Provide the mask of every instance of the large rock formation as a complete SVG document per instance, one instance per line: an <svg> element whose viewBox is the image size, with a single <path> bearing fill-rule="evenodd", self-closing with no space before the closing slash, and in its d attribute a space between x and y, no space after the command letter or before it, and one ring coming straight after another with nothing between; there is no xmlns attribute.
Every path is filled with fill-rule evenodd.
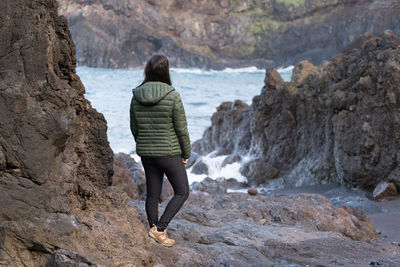
<svg viewBox="0 0 400 267"><path fill-rule="evenodd" d="M193 143L193 150L203 155L215 150L222 154L250 155L251 159L244 164L241 171L254 184L266 183L270 180L279 177L283 178L286 184L295 185L335 182L343 183L370 189L383 180L391 180L400 185L400 38L391 31L386 31L378 37L368 34L355 41L329 62L322 63L318 68L306 61L302 62L295 68L291 82L284 82L275 69L267 69L265 85L260 95L254 97L250 108L238 101L221 104L212 117L212 126L205 131L203 138Z"/></svg>
<svg viewBox="0 0 400 267"><path fill-rule="evenodd" d="M209 67L216 68L255 65L262 68L272 65L276 66L297 64L300 60L305 59L317 64L337 54L342 48L367 31L379 33L387 29L400 33L400 3L396 0L291 0L266 0L262 1L246 0L242 1L214 0L191 1L181 0L157 1L142 0L138 1L122 0L58 0L60 4L60 11L69 20L72 34L77 47L77 55L79 64L96 67L124 68L142 66L153 53L167 53L175 67Z"/></svg>
<svg viewBox="0 0 400 267"><path fill-rule="evenodd" d="M184 209L169 227L170 233L178 242L174 248L165 248L150 241L147 235L143 201L133 201L113 184L113 155L106 137L106 123L102 115L95 111L83 96L84 88L75 72L74 46L64 18L57 15L56 0L14 0L0 3L1 11L0 78L0 265L5 266L121 266L169 266L254 265L312 264L316 263L330 265L356 263L367 264L371 262L394 264L400 252L394 245L374 243L377 235L374 227L366 217L350 207L335 208L328 199L317 195L303 195L291 197L271 197L259 196L250 198L245 194L221 194L193 193ZM122 156L115 166L122 167L120 180L114 183L132 194L135 188L127 186L127 167ZM139 216L133 206L138 208Z"/></svg>
<svg viewBox="0 0 400 267"><path fill-rule="evenodd" d="M147 232L137 217L136 211L128 204L129 198L114 187L110 187L113 173L113 155L106 137L106 122L103 115L94 110L84 96L84 87L75 72L76 63L74 45L68 28L66 19L57 15L57 4L55 0L17 0L0 2L1 15L0 44L0 266L79 266L90 266L95 263L110 266L117 263L135 265L139 262L150 265L158 260L145 249L148 245Z"/></svg>

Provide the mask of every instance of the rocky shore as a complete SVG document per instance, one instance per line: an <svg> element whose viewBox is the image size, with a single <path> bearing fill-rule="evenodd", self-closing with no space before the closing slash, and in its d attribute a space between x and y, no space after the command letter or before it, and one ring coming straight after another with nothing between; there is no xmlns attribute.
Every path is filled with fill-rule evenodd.
<svg viewBox="0 0 400 267"><path fill-rule="evenodd" d="M296 65L300 60L307 60L315 64L329 59L358 37L366 32L376 34L388 29L400 34L400 3L396 0L321 0L267 0L263 1L245 0L241 1L215 0L190 1L182 0L161 1L99 0L57 0L60 4L60 13L67 17L74 41L77 46L77 56L79 64L94 67L123 68L142 67L153 53L164 53L169 57L174 67L191 67L219 69L226 67L240 67L255 66L259 67Z"/></svg>
<svg viewBox="0 0 400 267"><path fill-rule="evenodd" d="M393 182L400 188L400 112L400 37L388 30L378 36L366 34L352 43L330 61L316 67L307 61L303 61L294 68L292 80L285 83L274 68L266 69L265 85L260 94L254 97L250 106L239 101L222 103L211 117L212 124L204 133L202 138L193 143L193 150L202 156L214 151L215 155L227 155L231 162L241 162L242 166L240 171L252 185L267 184L278 178L284 186L296 186L326 183L337 183L372 190L381 181Z"/></svg>
<svg viewBox="0 0 400 267"><path fill-rule="evenodd" d="M167 248L153 242L148 236L144 212L142 171L139 164L126 155L113 155L108 143L106 133L107 125L102 114L98 113L84 97L84 88L76 72L75 48L65 18L58 17L56 0L17 0L0 2L1 13L0 74L0 266L247 266L358 266L362 265L383 266L399 266L400 247L396 244L381 240L370 220L358 210L347 206L335 207L327 197L316 194L299 194L291 196L251 196L239 193L228 194L222 189L233 181L219 181L221 190L210 191L210 186L204 185L192 190L188 201L169 228L170 235L178 241L175 247ZM389 70L396 74L396 65L391 60L396 60L397 40L391 32L387 32L381 37L370 37L364 46L370 47L372 39L383 51L385 78L391 78L392 87L397 85ZM299 72L296 79L306 79ZM390 90L386 90L385 95L390 100ZM172 193L165 191L165 201ZM393 54L386 48L391 43Z"/></svg>

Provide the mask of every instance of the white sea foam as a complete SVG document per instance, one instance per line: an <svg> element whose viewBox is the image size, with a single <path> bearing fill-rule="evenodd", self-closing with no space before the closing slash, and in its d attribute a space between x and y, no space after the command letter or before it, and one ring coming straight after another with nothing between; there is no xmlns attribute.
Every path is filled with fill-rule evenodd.
<svg viewBox="0 0 400 267"><path fill-rule="evenodd" d="M200 175L192 173L193 166L187 170L188 174L189 183L191 183L202 180L208 176L209 177L215 179L219 177L233 178L240 182L247 182L247 178L242 175L239 170L244 160L240 162L235 162L231 164L228 164L222 167L223 162L227 156L226 155L220 156L214 156L215 152L213 152L205 156L201 156L198 160L201 160L208 168L208 175Z"/></svg>

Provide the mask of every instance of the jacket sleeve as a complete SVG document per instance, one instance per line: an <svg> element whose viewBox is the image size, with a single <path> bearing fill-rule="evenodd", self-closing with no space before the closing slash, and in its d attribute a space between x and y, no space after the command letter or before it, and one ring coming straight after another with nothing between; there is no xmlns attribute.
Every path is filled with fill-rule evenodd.
<svg viewBox="0 0 400 267"><path fill-rule="evenodd" d="M134 98L132 98L130 108L130 126L132 134L136 142L138 132L137 127L137 123L135 119L135 113L133 105L134 101Z"/></svg>
<svg viewBox="0 0 400 267"><path fill-rule="evenodd" d="M174 100L173 115L173 122L175 131L178 137L178 138L182 152L182 156L184 159L188 159L190 157L191 153L191 147L189 135L187 127L187 122L184 108L179 93L177 93Z"/></svg>

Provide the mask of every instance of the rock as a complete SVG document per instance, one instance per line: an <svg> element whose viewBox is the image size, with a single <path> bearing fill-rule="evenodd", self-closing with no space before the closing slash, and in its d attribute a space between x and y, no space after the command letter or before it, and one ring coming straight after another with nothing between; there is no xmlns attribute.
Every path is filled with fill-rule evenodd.
<svg viewBox="0 0 400 267"><path fill-rule="evenodd" d="M268 263L268 266L281 266L285 264L310 265L368 265L373 259L384 258L390 262L398 262L400 251L385 251L379 242L373 242L377 236L374 226L366 216L348 207L336 207L332 205L330 200L320 195L314 194L304 194L289 196L269 196L260 195L256 198L240 193L216 194L193 191L168 228L169 235L176 240L176 245L169 250L178 252L179 256L174 265L215 266L223 265L228 266L256 266L261 263ZM144 201L133 201L141 219L146 222ZM159 210L166 208L164 203Z"/></svg>
<svg viewBox="0 0 400 267"><path fill-rule="evenodd" d="M190 158L188 160L187 164L184 166L187 168L189 168L193 166L199 158L199 155L196 153L192 151L191 154Z"/></svg>
<svg viewBox="0 0 400 267"><path fill-rule="evenodd" d="M144 200L146 197L146 182L145 173L142 164L135 161L136 160L129 155L124 153L119 153L115 155L115 158L119 158L114 163L114 167L117 161L121 165L124 170L124 175L131 177L131 183L127 179L124 183L131 189L126 189L122 191L128 190L132 190L137 191L138 197L134 192L134 198L127 193L131 198L136 199L138 198ZM171 196L174 194L173 188L170 184L165 175L164 175L161 195L160 196L160 202L164 202ZM119 172L117 168L116 172Z"/></svg>
<svg viewBox="0 0 400 267"><path fill-rule="evenodd" d="M196 182L192 183L190 187L193 190L210 193L210 194L214 194L227 193L228 189L238 189L246 187L246 184L244 183L239 182L235 179L231 178L227 179L223 177L220 177L216 179L213 179L209 177L204 178L201 182Z"/></svg>
<svg viewBox="0 0 400 267"><path fill-rule="evenodd" d="M200 158L193 166L191 172L195 174L205 174L207 175L209 171L208 168L208 167Z"/></svg>
<svg viewBox="0 0 400 267"><path fill-rule="evenodd" d="M318 0L298 1L266 1L260 2L248 0L234 2L225 0L217 1L208 0L195 2L178 0L164 1L103 1L59 0L61 13L69 20L72 34L77 47L78 64L96 67L127 68L142 67L151 55L158 53L166 53L174 67L191 67L221 69L228 67L256 66L261 69L270 66L285 66L294 65L305 59L316 65L331 58L347 45L366 32L377 34L387 29L399 32L400 19L398 15L400 8L396 0L367 1L363 0L339 1L322 1Z"/></svg>
<svg viewBox="0 0 400 267"><path fill-rule="evenodd" d="M83 267L90 266L100 267L100 265L98 265L93 262L87 257L83 255L76 253L68 251L62 249L58 249L53 255L50 261L48 262L49 266L66 266L70 267L75 266Z"/></svg>
<svg viewBox="0 0 400 267"><path fill-rule="evenodd" d="M243 159L242 158L240 155L236 154L232 154L232 155L227 156L223 161L221 165L221 168L225 167L226 165L236 163L234 162L239 162Z"/></svg>
<svg viewBox="0 0 400 267"><path fill-rule="evenodd" d="M254 196L258 194L258 189L256 188L249 188L247 192L248 192L249 195L253 195Z"/></svg>
<svg viewBox="0 0 400 267"><path fill-rule="evenodd" d="M224 102L219 105L216 112L211 116L211 124L212 126L206 129L203 134L202 139L195 141L192 145L192 150L203 156L217 149L219 151L225 151L222 154L228 155L234 152L238 153L243 153L250 148L250 129L249 120L244 119L249 116L249 106L238 99L234 102ZM240 131L232 131L233 128L240 129ZM248 128L248 131L244 130Z"/></svg>
<svg viewBox="0 0 400 267"><path fill-rule="evenodd" d="M382 182L376 186L376 187L373 192L373 198L376 200L389 197L394 197L398 196L398 192L396 187L394 183Z"/></svg>
<svg viewBox="0 0 400 267"><path fill-rule="evenodd" d="M138 190L139 196L140 199L144 199L146 192L146 180L145 175L142 164L135 161L130 155L123 153L119 153L118 152L117 157L121 159L126 166L128 167L131 174Z"/></svg>
<svg viewBox="0 0 400 267"><path fill-rule="evenodd" d="M399 158L399 133L400 117L398 113L399 98L397 89L400 85L400 38L392 31L386 31L379 36L368 34L356 40L330 61L317 67L308 62L304 61L294 68L292 80L284 83L275 69L267 69L265 85L260 95L255 96L250 107L242 106L235 110L232 103L222 103L211 117L211 127L205 130L202 139L193 142L193 150L202 156L212 152L227 151L230 156L237 155L251 157L240 168L241 174L248 178L249 184L256 186L278 178L283 179L286 186L297 186L324 183L339 183L371 190L380 182L384 180L394 181L399 189L400 166Z"/></svg>
<svg viewBox="0 0 400 267"><path fill-rule="evenodd" d="M153 246L148 237L147 230L139 220L136 212L129 203L129 196L113 185L113 154L106 136L107 125L103 115L97 112L84 97L85 90L76 72L75 48L65 18L58 17L56 0L0 1L1 40L0 45L0 166L0 263L5 266L93 266L97 265L108 266L130 266L140 264L150 266L160 263L161 259L151 254Z"/></svg>
<svg viewBox="0 0 400 267"><path fill-rule="evenodd" d="M5 154L3 152L1 148L0 149L0 171L2 171L6 169L6 161Z"/></svg>
<svg viewBox="0 0 400 267"><path fill-rule="evenodd" d="M113 167L114 171L113 180L113 185L119 188L127 194L130 198L134 199L138 199L139 197L139 193L138 189L131 172L127 165L125 163L120 154L116 154L115 156L114 154L114 163Z"/></svg>

